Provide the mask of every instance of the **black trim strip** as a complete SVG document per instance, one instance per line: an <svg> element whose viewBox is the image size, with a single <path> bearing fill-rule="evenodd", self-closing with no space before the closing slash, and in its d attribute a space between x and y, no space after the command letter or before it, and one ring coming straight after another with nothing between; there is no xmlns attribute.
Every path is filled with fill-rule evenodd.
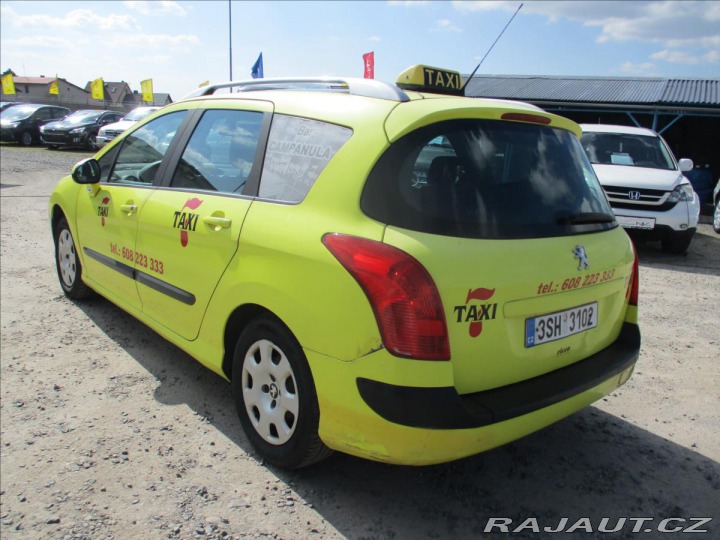
<svg viewBox="0 0 720 540"><path fill-rule="evenodd" d="M86 255L109 267L125 276L134 280L187 305L194 305L196 299L193 294L170 284L155 277L98 252L90 248L84 247L83 250Z"/></svg>
<svg viewBox="0 0 720 540"><path fill-rule="evenodd" d="M133 267L109 257L89 248L85 247L82 249L86 255L130 278L134 280L134 269Z"/></svg>
<svg viewBox="0 0 720 540"><path fill-rule="evenodd" d="M138 270L135 270L135 278L138 282L185 304L189 305L193 305L196 299L194 295L182 289L176 287L153 276Z"/></svg>
<svg viewBox="0 0 720 540"><path fill-rule="evenodd" d="M524 415L560 402L594 387L621 373L635 364L638 359L641 339L638 325L625 323L617 340L605 349L579 362L537 377L502 387L467 395L458 395L454 387L442 387L426 388L398 386L362 378L357 378L357 386L363 400L379 415L386 420L406 426L433 429L463 429L487 426Z"/></svg>

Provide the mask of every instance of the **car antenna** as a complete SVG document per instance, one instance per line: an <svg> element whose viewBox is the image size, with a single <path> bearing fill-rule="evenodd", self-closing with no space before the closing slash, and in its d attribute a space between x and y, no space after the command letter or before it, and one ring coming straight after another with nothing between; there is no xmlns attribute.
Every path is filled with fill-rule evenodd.
<svg viewBox="0 0 720 540"><path fill-rule="evenodd" d="M522 2L500 33L488 50L482 58L461 89L461 92L464 96L464 91L467 86L485 59L489 54L493 48L513 20L524 4Z"/></svg>

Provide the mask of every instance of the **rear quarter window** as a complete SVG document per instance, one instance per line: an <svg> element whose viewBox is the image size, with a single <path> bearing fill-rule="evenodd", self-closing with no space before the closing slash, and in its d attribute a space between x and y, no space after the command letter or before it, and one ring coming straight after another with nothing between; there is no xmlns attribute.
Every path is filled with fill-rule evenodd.
<svg viewBox="0 0 720 540"><path fill-rule="evenodd" d="M277 114L273 118L266 151L259 190L259 198L285 202L296 203L303 200L327 164L351 136L353 132L350 128L313 120Z"/></svg>
<svg viewBox="0 0 720 540"><path fill-rule="evenodd" d="M362 210L369 216L382 222L411 230L458 237L496 239L528 238L577 234L602 230L617 226L607 199L576 137L565 130L515 122L483 120L463 120L438 123L413 132L394 143L380 159L369 176L361 200ZM571 217L606 214L611 221L574 223Z"/></svg>

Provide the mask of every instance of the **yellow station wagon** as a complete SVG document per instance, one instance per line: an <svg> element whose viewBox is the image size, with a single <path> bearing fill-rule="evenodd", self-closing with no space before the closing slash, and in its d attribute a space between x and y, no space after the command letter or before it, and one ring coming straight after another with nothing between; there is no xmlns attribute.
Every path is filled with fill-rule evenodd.
<svg viewBox="0 0 720 540"><path fill-rule="evenodd" d="M540 429L606 396L629 378L639 354L637 258L630 240L618 223L579 142L580 128L569 120L519 102L463 98L459 73L417 65L401 74L396 84L362 79L260 79L207 86L141 121L59 182L49 202L59 281L67 296L78 301L97 291L232 383L241 424L261 458L290 469L315 463L335 450L379 461L416 465L439 463L482 452Z"/></svg>

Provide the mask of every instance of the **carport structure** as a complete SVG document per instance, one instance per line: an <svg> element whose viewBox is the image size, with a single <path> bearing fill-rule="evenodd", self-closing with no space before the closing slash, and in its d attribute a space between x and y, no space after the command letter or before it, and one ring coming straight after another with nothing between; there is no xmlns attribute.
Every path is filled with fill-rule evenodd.
<svg viewBox="0 0 720 540"><path fill-rule="evenodd" d="M661 134L671 147L677 158L687 157L694 160L696 168L691 175L699 178L702 183L714 184L720 174L720 79L687 79L620 77L499 76L493 75L475 75L466 87L465 94L469 97L481 97L517 100L532 103L546 110L569 118L579 123L597 123L626 125L650 128Z"/></svg>

